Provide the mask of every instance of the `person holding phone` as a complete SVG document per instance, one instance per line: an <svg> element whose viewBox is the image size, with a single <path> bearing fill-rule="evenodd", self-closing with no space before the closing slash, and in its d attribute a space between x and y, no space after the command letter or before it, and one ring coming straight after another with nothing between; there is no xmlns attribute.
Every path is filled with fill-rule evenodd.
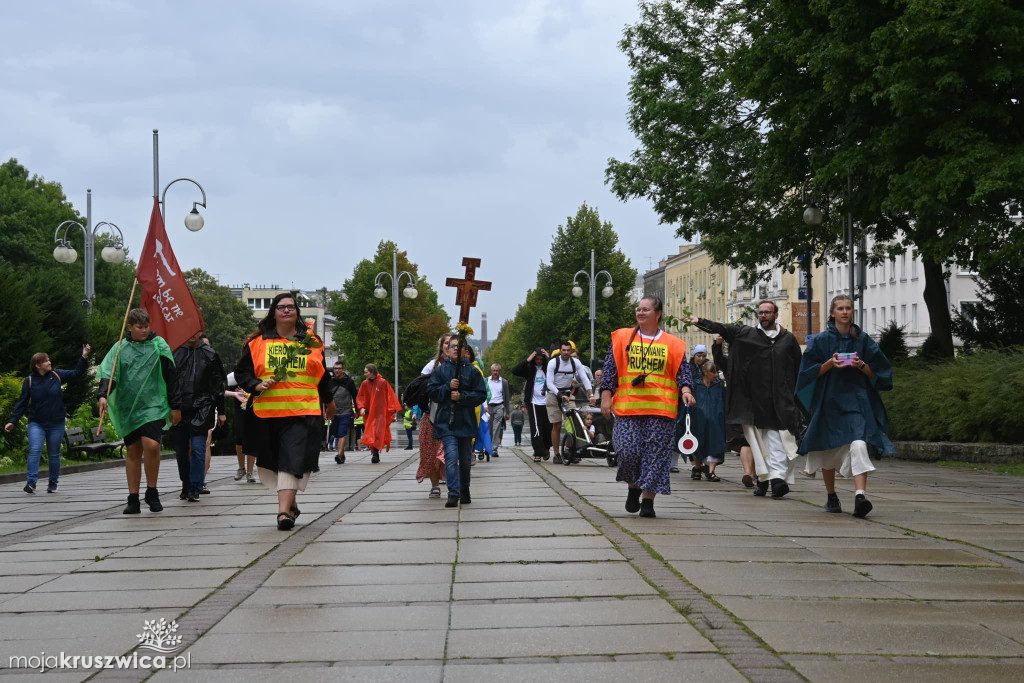
<svg viewBox="0 0 1024 683"><path fill-rule="evenodd" d="M808 428L798 450L807 456L806 470L812 474L821 468L827 495L825 511L838 514L843 510L834 486L836 469L845 478L853 477L855 484L854 517L864 518L874 508L866 496L868 473L875 470L868 455L868 445L887 455L896 451L887 435L888 417L878 392L892 389L892 367L889 360L870 336L853 323L853 300L849 295L841 294L832 298L827 329L813 338L802 358L796 394L800 407L809 418Z"/></svg>

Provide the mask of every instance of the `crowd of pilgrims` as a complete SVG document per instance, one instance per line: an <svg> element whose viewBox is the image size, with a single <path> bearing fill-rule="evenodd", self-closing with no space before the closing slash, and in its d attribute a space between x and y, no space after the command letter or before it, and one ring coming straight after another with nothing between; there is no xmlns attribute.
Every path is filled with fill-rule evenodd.
<svg viewBox="0 0 1024 683"><path fill-rule="evenodd" d="M162 433L170 425L183 500L198 502L205 493L211 435L226 426L226 408L234 411L238 480L258 481L278 496L277 528L291 530L300 515L296 494L305 490L325 447L337 448L335 463L342 466L353 440L370 449L373 464L391 447L394 416L401 413L412 449L412 430L418 427L420 459L415 478L430 481L429 497L440 499L444 483L447 509L470 504L473 457L497 456L504 424L511 422L518 446L526 429L535 462L543 462L559 449L567 408L595 406L581 421L587 441L607 441L616 466L615 480L626 483L625 510L655 518L655 496L672 493L670 475L679 471L679 458L689 456L691 479L721 482L716 470L729 452L739 452L743 483L758 497L784 498L798 471L797 458L805 454L804 476L822 471L828 513L843 511L835 486L836 475L854 480L853 516L864 518L873 508L866 494L868 473L874 470L870 456L895 452L886 434L888 420L878 392L892 388L892 365L872 338L853 322L853 301L843 294L831 300L826 330L809 338L804 352L793 333L778 324L778 309L771 300L759 303L757 325L726 324L692 316L682 320L716 337L710 352L701 344L688 353L684 342L662 329L662 301L646 295L636 307L636 325L613 331L604 364L596 370L579 361L573 343L565 340L551 354L539 347L511 371L525 381L522 396L513 397L499 365L487 377L472 348L452 333L440 337L435 355L406 389L403 402L373 364L366 365L358 390L340 362L326 369L321 339L302 322L294 294L281 293L245 343L239 360L230 374L200 332L175 351L152 330L144 309L129 312L126 337L112 348L99 367L98 403L124 441L129 496L124 514L163 510L157 487ZM33 354L22 392L5 427L9 433L24 415L28 421L29 447L26 493L34 494L43 450L48 453L48 493L57 492L65 424L62 385L87 376L88 344L74 370L54 369L46 353ZM140 502L142 470L148 485Z"/></svg>

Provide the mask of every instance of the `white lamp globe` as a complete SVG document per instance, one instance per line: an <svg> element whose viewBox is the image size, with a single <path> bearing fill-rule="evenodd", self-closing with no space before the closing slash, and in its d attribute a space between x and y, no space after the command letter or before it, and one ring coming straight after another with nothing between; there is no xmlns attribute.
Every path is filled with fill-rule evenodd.
<svg viewBox="0 0 1024 683"><path fill-rule="evenodd" d="M184 221L187 229L193 232L196 232L202 229L204 225L204 220L195 207L186 216Z"/></svg>
<svg viewBox="0 0 1024 683"><path fill-rule="evenodd" d="M805 224L813 226L820 225L823 220L823 213L817 206L808 206L803 213L803 219Z"/></svg>
<svg viewBox="0 0 1024 683"><path fill-rule="evenodd" d="M575 285L572 289L572 295L577 298L578 298L582 297L583 293L583 292L582 288L577 285Z"/></svg>
<svg viewBox="0 0 1024 683"><path fill-rule="evenodd" d="M69 264L74 263L77 259L77 251L72 247L66 247L65 260L64 262Z"/></svg>
<svg viewBox="0 0 1024 683"><path fill-rule="evenodd" d="M406 298L413 299L417 298L418 294L418 290L411 286L404 288L403 294Z"/></svg>
<svg viewBox="0 0 1024 683"><path fill-rule="evenodd" d="M66 255L67 250L64 246L57 246L53 251L53 256L56 261L60 263L65 263L66 261L67 253Z"/></svg>
<svg viewBox="0 0 1024 683"><path fill-rule="evenodd" d="M605 286L602 290L602 296L605 298L610 298L614 293L614 289L610 286Z"/></svg>
<svg viewBox="0 0 1024 683"><path fill-rule="evenodd" d="M104 261L117 264L123 262L125 257L124 252L121 248L108 245L102 249L101 256Z"/></svg>
<svg viewBox="0 0 1024 683"><path fill-rule="evenodd" d="M386 298L387 292L383 287L379 286L374 289L374 296L379 299Z"/></svg>

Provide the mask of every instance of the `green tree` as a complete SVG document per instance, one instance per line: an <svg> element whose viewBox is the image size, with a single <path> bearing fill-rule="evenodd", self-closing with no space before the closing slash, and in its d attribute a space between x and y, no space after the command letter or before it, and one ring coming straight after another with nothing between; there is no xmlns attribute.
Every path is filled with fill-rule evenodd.
<svg viewBox="0 0 1024 683"><path fill-rule="evenodd" d="M342 292L331 292L330 312L338 319L333 331L334 344L344 359L349 372L359 378L364 364L375 363L383 376L393 382L394 364L394 348L390 288L390 279L384 283L390 295L379 300L373 294L376 275L380 272L392 272L392 255L397 251L398 272L406 271L416 277L417 299L401 298L398 331L400 384L411 381L435 352L438 337L449 329L449 318L439 303L437 293L424 277L419 276L417 266L409 260L407 252L399 251L396 243L386 240L380 242L372 260L363 259L355 266L352 277L345 281ZM402 287L407 286L403 277Z"/></svg>
<svg viewBox="0 0 1024 683"><path fill-rule="evenodd" d="M1005 264L991 270L987 279L976 278L980 301L957 313L953 321L954 332L964 343L965 349L1003 349L1024 344L1024 300L1020 297L1024 287L1024 270L1011 264Z"/></svg>
<svg viewBox="0 0 1024 683"><path fill-rule="evenodd" d="M219 353L227 372L231 372L240 355L247 336L257 327L250 308L231 292L230 288L219 284L213 276L199 267L185 271L184 277L202 313L205 325L205 330L210 339L211 346Z"/></svg>
<svg viewBox="0 0 1024 683"><path fill-rule="evenodd" d="M641 2L639 23L626 28L621 44L632 69L629 122L641 145L628 162L611 159L605 175L619 198L648 197L664 222L677 225L677 234L690 239L697 234L715 259L756 273L795 262L810 250L820 263L826 256L843 260L842 217L851 213L878 246L870 256L875 261L910 246L923 257L930 325L945 356L953 355L952 338L942 268L950 259L977 264L983 274L998 262L1022 263L1024 232L1009 221L1005 206L1020 195L1019 179L1024 176L1024 122L1019 97L1024 78L1023 46L1018 35L1024 8L1005 0L935 1L845 0L805 3L782 0L689 0ZM801 189L808 180L813 198L825 209L825 223L812 229L803 224Z"/></svg>
<svg viewBox="0 0 1024 683"><path fill-rule="evenodd" d="M597 209L584 203L574 216L569 216L565 224L557 227L549 253L550 263L540 263L536 286L527 293L526 301L519 307L514 319L503 324L494 343L488 348L487 363L500 362L507 372L538 346L546 347L563 339L574 340L583 362L589 362L590 338L589 307L586 278L577 279L585 294L579 298L572 297L573 277L581 269L589 274L591 249L595 252L595 271L606 270L612 277L614 293L607 299L600 295L606 281L603 276L598 279L594 346L596 363L602 361L608 348L611 331L632 323L634 302L630 299L630 292L636 279L636 271L618 247L618 237L611 223L601 220Z"/></svg>

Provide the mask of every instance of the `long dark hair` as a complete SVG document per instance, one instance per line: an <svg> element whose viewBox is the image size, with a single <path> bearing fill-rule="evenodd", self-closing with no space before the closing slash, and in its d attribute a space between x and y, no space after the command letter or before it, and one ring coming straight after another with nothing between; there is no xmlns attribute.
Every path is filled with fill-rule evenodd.
<svg viewBox="0 0 1024 683"><path fill-rule="evenodd" d="M282 292L275 296L265 317L258 322L257 329L247 337L249 341L268 332L273 333L276 329L276 322L275 313L278 303L285 298L291 298L297 307L298 303L297 292ZM298 321L295 327L299 328Z"/></svg>

